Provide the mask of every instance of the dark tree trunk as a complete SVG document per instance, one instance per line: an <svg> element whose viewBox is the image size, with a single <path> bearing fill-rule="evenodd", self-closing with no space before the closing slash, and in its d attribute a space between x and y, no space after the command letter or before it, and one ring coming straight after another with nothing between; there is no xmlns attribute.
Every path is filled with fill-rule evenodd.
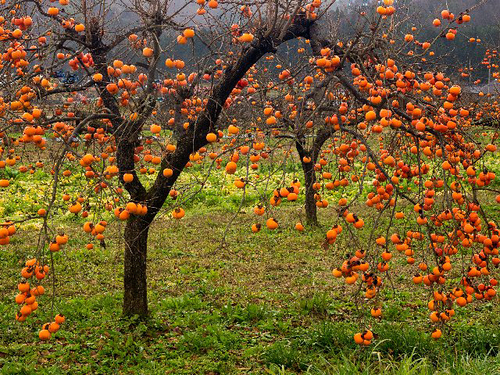
<svg viewBox="0 0 500 375"><path fill-rule="evenodd" d="M315 196L314 184L316 183L316 173L314 169L314 166L319 157L321 149L326 141L333 133L331 128L322 128L318 133L312 145L312 150L308 151L305 147L305 139L303 136L298 138L295 143L301 162L302 168L304 173L306 196L305 204L306 220L309 225L318 225L316 200L314 196ZM304 158L308 158L310 159L308 163L304 162Z"/></svg>
<svg viewBox="0 0 500 375"><path fill-rule="evenodd" d="M309 154L306 150L303 143L306 141L302 139L296 141L296 148L298 152L300 159L301 164L304 174L306 195L305 204L306 220L307 224L312 225L318 225L317 214L317 209L315 199L314 197L315 193L313 186L316 181L316 175L314 169L314 165L315 161L314 156ZM310 159L308 163L304 162L305 157Z"/></svg>
<svg viewBox="0 0 500 375"><path fill-rule="evenodd" d="M127 222L124 235L125 239L124 270L124 293L123 314L129 316L135 315L144 316L148 315L146 266L147 262L147 243L149 227L150 223L140 218L135 217Z"/></svg>
<svg viewBox="0 0 500 375"><path fill-rule="evenodd" d="M314 165L312 161L305 163L303 161L301 162L304 174L305 182L305 204L306 220L307 224L312 225L318 225L317 214L317 210L316 201L314 197L315 193L314 186L315 181L316 183L316 175L314 169Z"/></svg>

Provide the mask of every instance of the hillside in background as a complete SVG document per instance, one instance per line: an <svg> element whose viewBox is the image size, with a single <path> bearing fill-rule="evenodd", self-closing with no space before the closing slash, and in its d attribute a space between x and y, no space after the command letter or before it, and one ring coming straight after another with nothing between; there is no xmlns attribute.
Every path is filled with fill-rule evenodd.
<svg viewBox="0 0 500 375"><path fill-rule="evenodd" d="M422 70L440 70L460 80L464 86L485 87L489 82L489 73L487 65L482 63L488 50L495 51L500 44L500 1L455 0L447 1L423 0L396 0L395 5L398 8L393 23L406 25L397 29L413 33L416 41L423 42L437 39L431 48L436 57L428 58L428 63L420 62ZM354 35L363 23L378 16L374 11L374 1L356 0L339 0L329 11L328 16L321 21L327 29L339 30L342 37L339 41L347 40ZM195 69L197 64L205 63L198 58L206 55L208 48L218 51L217 42L212 46L203 45L198 38L193 39L193 45L180 45L176 43L177 33L171 32L162 34L162 44L170 46L164 56L184 60L189 69ZM460 12L471 9L472 22L461 26L454 42L447 41L444 34L438 37L441 29L433 26L432 21L436 18L440 18L440 13L446 7L459 18ZM117 34L128 26L137 23L137 16L127 11L124 3L116 3L108 9L107 20L114 24ZM296 40L280 47L278 54L285 57L283 67L292 66L305 57L296 52L303 43ZM186 24L195 26L199 35L213 33L214 30L204 28L202 16L186 19ZM278 73L275 63L264 61L259 63ZM219 21L221 26L238 22L238 19L221 19ZM123 58L135 60L128 48L123 48ZM196 5L187 5L187 10L192 10ZM214 61L219 57L215 51L212 57ZM470 71L463 71L463 66L468 66ZM406 50L415 49L411 44ZM482 42L470 42L471 38ZM334 32L328 35L329 38L334 37ZM416 27L416 31L412 32L411 27ZM409 58L408 62L416 63ZM178 1L175 10L180 5ZM245 24L241 19L239 24Z"/></svg>

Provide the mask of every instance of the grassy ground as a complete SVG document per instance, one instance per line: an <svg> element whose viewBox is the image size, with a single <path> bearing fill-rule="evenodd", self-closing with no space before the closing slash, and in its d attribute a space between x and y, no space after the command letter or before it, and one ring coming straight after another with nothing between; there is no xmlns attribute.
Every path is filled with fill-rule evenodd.
<svg viewBox="0 0 500 375"><path fill-rule="evenodd" d="M67 315L67 322L49 343L40 343L37 337L38 328L50 318L50 297L41 297L39 310L23 325L15 321L15 286L13 282L36 237L36 232L24 231L13 238L12 245L0 252L0 373L5 374L41 373L206 374L290 374L299 373L322 374L420 374L445 373L456 374L500 374L498 323L500 319L498 300L488 304L477 303L457 313L456 320L440 342L430 340L426 306L429 296L423 287L415 293L406 281L404 267L394 290L387 288L385 293L391 301L384 306L384 319L379 322L369 316L369 309L352 296L355 288L348 288L331 277L330 270L340 259L347 244L341 242L327 250L321 246L325 229L309 229L299 236L290 228L251 235L249 228L254 219L250 207L243 209L227 232L225 245L220 241L233 212L207 206L203 209L193 206L181 222L160 217L150 232L149 275L151 317L145 322L121 319L122 256L119 225L110 226L107 249L85 250L85 240L75 234L80 226L67 221L65 225L71 239L64 251L56 254L57 297L54 310ZM352 340L353 333L370 326L378 335L373 346L359 349ZM322 222L328 222L331 214L326 209L321 216ZM295 219L284 211L282 221L289 215L289 228ZM45 284L52 290L50 277Z"/></svg>

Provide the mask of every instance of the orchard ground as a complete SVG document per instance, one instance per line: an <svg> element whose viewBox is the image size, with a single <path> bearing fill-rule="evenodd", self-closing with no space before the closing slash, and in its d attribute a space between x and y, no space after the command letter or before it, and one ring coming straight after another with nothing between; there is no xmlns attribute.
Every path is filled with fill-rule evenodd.
<svg viewBox="0 0 500 375"><path fill-rule="evenodd" d="M155 222L149 238L148 269L150 316L146 321L121 318L123 259L122 223L112 220L112 212L89 212L99 219L110 219L105 248L96 244L93 250L86 249L87 238L81 235L84 220L61 209L56 225L71 238L63 250L54 254L55 281L52 273L44 282L48 293L40 299L39 309L24 323L16 322L16 287L13 283L26 259L36 255L37 222L26 222L0 254L0 370L4 374L44 373L203 374L357 374L444 374L500 374L500 336L497 328L500 321L500 308L497 298L487 303L477 301L465 308L458 308L442 339L431 340L427 303L432 298L427 287L414 288L411 279L416 266L407 266L405 256L397 259L399 272L391 275L392 285L386 285L382 292L384 299L382 320L372 318L364 298L355 295L359 285L348 286L332 277L331 272L354 248L347 235L328 248L323 247L325 231L339 220L334 204L320 211L321 228L307 228L297 235L294 225L301 217L299 205L284 204L274 213L281 227L274 231L264 229L254 235L249 228L257 220L253 210L260 197L249 188L245 202L241 204L242 192L231 185L235 177L226 175L223 168L212 172L204 188L195 195L190 191L181 205L187 212L182 220L172 220L169 209ZM15 216L17 211L31 212L48 187L50 176L39 170L31 178L7 170L17 188L10 196L2 196L2 216ZM56 289L53 313L63 313L68 319L50 342L44 343L37 338L38 327L50 319L54 284ZM353 342L353 334L369 327L377 335L372 345L360 348ZM72 175L61 181L61 189L75 197L84 187L79 176ZM326 193L332 202L356 192L356 187ZM187 186L197 175L197 168L208 168L197 165L178 182L178 187ZM500 209L491 195L487 209L497 219ZM287 167L289 175L301 167L291 162ZM360 205L355 210L362 215L364 206ZM498 165L489 165L499 175ZM174 208L178 202L169 200Z"/></svg>

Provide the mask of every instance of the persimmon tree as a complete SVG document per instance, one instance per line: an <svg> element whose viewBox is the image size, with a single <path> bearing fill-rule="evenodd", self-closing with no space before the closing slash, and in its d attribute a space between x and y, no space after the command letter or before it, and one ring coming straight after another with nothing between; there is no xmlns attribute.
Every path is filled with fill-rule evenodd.
<svg viewBox="0 0 500 375"><path fill-rule="evenodd" d="M379 292L385 284L394 286L391 267L394 249L401 254L414 269L413 283L425 285L430 295L430 319L435 326L432 337L437 339L455 313L455 306L463 307L477 300L490 300L496 296L499 235L497 226L483 206L492 197L485 192L499 193L489 185L496 178L488 161L497 150L495 143L498 136L498 101L491 95L465 93L462 85L452 83L465 76L449 77L435 69L433 47L441 38L452 45L456 35L471 19L479 4L454 16L450 10L442 10L433 23L437 33L429 40L418 40L417 27L395 28L393 1L389 0L367 12L360 14L360 23L350 40L323 38L316 31L298 52L310 55L305 64L283 59L276 64L278 71L260 76L261 86L267 88L248 105L247 115L253 111L254 125L280 142L284 149L295 146L305 174L306 192L305 201L308 223L317 223L315 207L331 207L325 197L331 189L339 199L334 205L336 223L326 233L325 244L335 244L338 238L343 242L335 248L348 259L333 269L333 275L354 286L359 303L367 300L374 318L381 319L383 300ZM293 183L291 188L276 186L270 198L266 225L271 231L279 227L277 206L297 189ZM358 344L370 344L374 334L368 330L353 337ZM483 64L490 68L499 66L491 62L496 50L489 49ZM257 215L264 215L267 211L260 206L254 210ZM251 227L255 233L263 226L260 222ZM360 204L360 199L365 200L365 209Z"/></svg>
<svg viewBox="0 0 500 375"><path fill-rule="evenodd" d="M44 168L43 163L29 164L30 153L54 160L48 167L53 176L51 189L44 206L36 212L6 223L2 239L5 245L15 230L15 221L42 220L37 258L28 261L22 275L26 280L35 275L41 280L49 272L46 249L56 253L68 240L67 236L58 234L52 222L60 207L66 207L73 214L91 218L82 228L104 247L107 222L99 217L99 207L114 211L116 218L125 221L124 292L123 312L127 315L148 314L146 268L148 230L168 196L178 195L173 186L183 170L198 158L200 149L222 136L218 121L221 112L230 109L233 95L246 87L244 76L264 55L274 53L279 45L302 36L308 38L312 26L333 2L278 1L248 2L242 6L236 1L202 1L178 3L168 1L136 2L129 4L60 0L58 4L31 1L3 3L1 11L3 60L2 134L8 166L13 167L20 161L19 171L33 173L35 167ZM87 179L80 197L73 197L60 191L61 181L75 173ZM33 309L29 287L22 285L17 302L23 306L17 318L24 321ZM75 72L73 82L65 82L53 77L59 71ZM172 215L177 218L183 217L183 210L177 207ZM8 189L9 179L2 179L1 186ZM121 15L131 21L122 23L116 22ZM153 176L147 181L140 178L141 173ZM189 58L175 58L173 51ZM143 163L152 163L151 167L144 167Z"/></svg>

